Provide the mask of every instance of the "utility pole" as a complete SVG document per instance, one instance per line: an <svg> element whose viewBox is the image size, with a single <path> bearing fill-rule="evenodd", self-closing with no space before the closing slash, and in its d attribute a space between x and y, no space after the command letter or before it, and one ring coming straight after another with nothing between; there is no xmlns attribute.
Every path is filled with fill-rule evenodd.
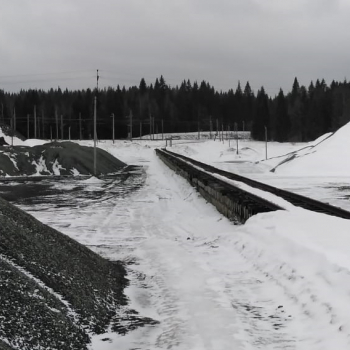
<svg viewBox="0 0 350 350"><path fill-rule="evenodd" d="M13 114L11 120L11 145L13 147L14 130L14 123L15 113L15 109L14 107Z"/></svg>
<svg viewBox="0 0 350 350"><path fill-rule="evenodd" d="M267 128L268 127L264 126L265 130L265 158L267 161Z"/></svg>
<svg viewBox="0 0 350 350"><path fill-rule="evenodd" d="M27 115L27 138L28 140L30 136L29 121L29 117L30 117L28 113Z"/></svg>
<svg viewBox="0 0 350 350"><path fill-rule="evenodd" d="M97 168L96 151L97 133L96 127L97 111L97 102L98 84L99 77L98 73L98 69L96 78L97 80L97 84L96 93L94 99L94 174L96 177L97 173Z"/></svg>
<svg viewBox="0 0 350 350"><path fill-rule="evenodd" d="M37 136L37 126L36 111L36 105L34 105L34 137L36 140Z"/></svg>
<svg viewBox="0 0 350 350"><path fill-rule="evenodd" d="M53 141L52 128L51 124L50 126L50 135L51 143Z"/></svg>
<svg viewBox="0 0 350 350"><path fill-rule="evenodd" d="M140 121L140 137L139 137L141 141L142 137L142 121Z"/></svg>
<svg viewBox="0 0 350 350"><path fill-rule="evenodd" d="M162 128L162 140L164 140L164 123L163 118L161 122Z"/></svg>
<svg viewBox="0 0 350 350"><path fill-rule="evenodd" d="M198 140L200 140L200 122L199 115L200 117L199 109L198 107L197 112L197 126L198 136Z"/></svg>
<svg viewBox="0 0 350 350"><path fill-rule="evenodd" d="M219 123L217 118L216 121L216 133L218 138L220 139L219 128Z"/></svg>
<svg viewBox="0 0 350 350"><path fill-rule="evenodd" d="M153 136L153 140L155 140L155 117L152 117L152 124Z"/></svg>
<svg viewBox="0 0 350 350"><path fill-rule="evenodd" d="M96 126L97 110L96 106L97 102L97 98L95 95L94 100L94 124L93 122L94 130L94 174L96 177L96 170L97 166L96 161L96 149L97 135Z"/></svg>
<svg viewBox="0 0 350 350"><path fill-rule="evenodd" d="M71 127L70 125L68 131L69 129L69 142L71 139Z"/></svg>
<svg viewBox="0 0 350 350"><path fill-rule="evenodd" d="M230 125L228 125L228 135L229 147L230 149L230 137L231 139L230 134Z"/></svg>
<svg viewBox="0 0 350 350"><path fill-rule="evenodd" d="M61 139L63 142L63 135L64 137L63 132L63 116L61 113Z"/></svg>
<svg viewBox="0 0 350 350"><path fill-rule="evenodd" d="M115 121L114 117L115 117L114 113L111 114L112 120L112 135L113 145L115 142Z"/></svg>
<svg viewBox="0 0 350 350"><path fill-rule="evenodd" d="M222 122L222 132L221 133L222 141L224 144L224 127Z"/></svg>
<svg viewBox="0 0 350 350"><path fill-rule="evenodd" d="M149 121L150 128L149 129L150 141L152 139L152 135L151 137L152 133L152 117L150 113L149 118L150 118Z"/></svg>
<svg viewBox="0 0 350 350"><path fill-rule="evenodd" d="M81 117L81 113L79 113L79 139L82 140L82 132Z"/></svg>
<svg viewBox="0 0 350 350"><path fill-rule="evenodd" d="M42 123L42 128L41 126L42 131L41 135L44 140L45 138L45 118L44 111L42 108L42 115L41 119Z"/></svg>
<svg viewBox="0 0 350 350"><path fill-rule="evenodd" d="M131 109L130 108L129 116L130 130L129 128L130 136L129 134L130 140L131 142L132 140L132 117L133 117Z"/></svg>
<svg viewBox="0 0 350 350"><path fill-rule="evenodd" d="M210 137L209 137L211 140L212 136L212 119L210 115Z"/></svg>
<svg viewBox="0 0 350 350"><path fill-rule="evenodd" d="M239 152L238 151L238 126L237 122L235 122L234 127L235 127L236 135L236 149L237 147L236 152L237 156Z"/></svg>
<svg viewBox="0 0 350 350"><path fill-rule="evenodd" d="M40 120L40 116L38 116L38 127L37 125L38 129L38 137L40 140L41 136L41 129L40 124L41 126Z"/></svg>
<svg viewBox="0 0 350 350"><path fill-rule="evenodd" d="M14 127L14 132L16 132L16 113L15 108L14 106L14 111L13 116L14 120L13 129Z"/></svg>
<svg viewBox="0 0 350 350"><path fill-rule="evenodd" d="M59 137L58 126L58 117L57 108L55 108L55 114L56 130L56 139L57 141Z"/></svg>

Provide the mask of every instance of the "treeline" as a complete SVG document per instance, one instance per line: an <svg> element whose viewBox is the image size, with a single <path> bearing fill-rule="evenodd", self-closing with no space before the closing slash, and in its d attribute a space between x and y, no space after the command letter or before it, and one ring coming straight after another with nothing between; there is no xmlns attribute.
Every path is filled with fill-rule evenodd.
<svg viewBox="0 0 350 350"><path fill-rule="evenodd" d="M199 85L197 82L183 81L180 86L170 87L162 76L153 84L147 85L143 78L138 86L95 90L90 89L73 91L57 89L44 90L22 90L17 93L10 93L0 90L0 123L5 123L26 137L47 138L58 138L87 139L93 136L94 99L96 95L97 105L97 131L99 139L110 139L112 135L112 118L115 121L115 138L126 138L132 130L133 137L151 133L188 132L203 130L249 130L255 140L264 140L266 131L270 141L307 141L312 140L325 133L336 130L350 120L350 82L332 82L328 87L324 80L313 82L307 87L299 85L297 78L293 82L290 93L285 94L281 89L277 96L269 97L263 87L255 93L247 82L244 87L239 83L235 90L231 89L227 92L217 91L209 83L202 81Z"/></svg>

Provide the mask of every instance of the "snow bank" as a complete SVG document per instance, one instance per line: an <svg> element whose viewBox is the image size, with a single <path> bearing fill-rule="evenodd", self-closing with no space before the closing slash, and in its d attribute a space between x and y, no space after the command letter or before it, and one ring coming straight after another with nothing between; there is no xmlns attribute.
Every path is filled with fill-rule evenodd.
<svg viewBox="0 0 350 350"><path fill-rule="evenodd" d="M327 134L321 138L311 143L306 147L288 156L290 158L285 158L283 162L276 165L275 172L279 174L314 176L346 176L350 174L350 122L331 135Z"/></svg>
<svg viewBox="0 0 350 350"><path fill-rule="evenodd" d="M28 139L23 141L19 138L15 136L14 135L13 140L12 139L12 137L7 135L3 132L2 128L0 126L0 137L4 137L4 140L10 145L12 145L12 142L14 146L19 146L17 145L26 146L33 146L40 145L44 144L48 142L47 140L35 139Z"/></svg>

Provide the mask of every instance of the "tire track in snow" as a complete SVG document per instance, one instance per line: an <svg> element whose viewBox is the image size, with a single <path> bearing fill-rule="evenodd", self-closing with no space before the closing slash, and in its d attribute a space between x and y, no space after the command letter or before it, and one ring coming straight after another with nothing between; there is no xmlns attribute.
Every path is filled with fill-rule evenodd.
<svg viewBox="0 0 350 350"><path fill-rule="evenodd" d="M253 282L247 284L242 288L243 281L247 280L247 276L235 278L231 274L227 280L221 277L222 271L215 270L212 266L200 264L209 256L215 254L206 247L205 251L188 240L188 236L195 237L199 228L189 222L181 223L180 218L171 211L170 215L171 221L167 212L177 208L172 208L172 200L149 203L152 209L151 213L145 208L133 215L141 220L140 225L148 234L152 232L153 239L146 240L139 248L142 265L156 277L153 281L149 280L151 290L156 283L157 294L153 290L153 301L159 315L164 316L160 325L163 329L157 339L156 345L161 348L167 348L176 347L180 349L228 349L239 340L244 340L243 344L245 349L261 348L271 349L286 348L294 348L294 339L291 335L280 331L282 325L275 323L279 313L283 314L274 301L270 299L265 304L259 299L256 304L264 306L251 306L251 301L246 295L253 295L257 290L258 279L253 277L248 273ZM181 198L197 197L192 195L192 190L185 186L185 193L180 194ZM158 303L154 301L157 295L161 297L162 302ZM174 199L174 193L168 193L169 198ZM178 326L185 323L185 329ZM164 216L168 220L161 220ZM261 312L257 316L256 310ZM238 349L242 347L237 344ZM259 273L260 278L264 277ZM181 210L178 215L182 214Z"/></svg>
<svg viewBox="0 0 350 350"><path fill-rule="evenodd" d="M332 276L331 270L335 268L320 257L313 257L314 253L310 251L304 252L302 247L298 247L298 254L304 255L305 266L304 270L300 270L300 264L292 264L288 259L287 254L283 255L277 254L280 248L277 241L273 247L267 247L253 239L246 234L238 239L235 245L236 249L245 261L249 262L254 273L259 273L262 279L276 286L285 296L280 302L284 311L283 316L291 326L288 326L295 335L296 344L302 344L305 348L318 350L333 348L349 348L350 340L345 330L349 330L348 314L350 309L343 300L349 299L350 295L342 292L344 286L338 285L339 281L343 285L346 279L350 287L350 276L349 271L337 271L343 275L338 281L325 279L326 275ZM339 294L339 302L335 302L334 293ZM311 264L316 260L321 265L315 267Z"/></svg>
<svg viewBox="0 0 350 350"><path fill-rule="evenodd" d="M245 259L231 247L226 247L221 239L217 238L211 241L198 235L188 243L188 249L191 255L196 256L196 261L202 264L203 269L211 271L213 277L207 281L209 288L213 290L216 302L223 305L230 304L231 308L235 310L238 321L240 332L238 338L242 341L244 349L295 349L296 338L288 329L292 318L288 315L278 299L274 299L273 294L281 298L281 290L261 272L252 270L251 263ZM273 292L272 296L267 291Z"/></svg>

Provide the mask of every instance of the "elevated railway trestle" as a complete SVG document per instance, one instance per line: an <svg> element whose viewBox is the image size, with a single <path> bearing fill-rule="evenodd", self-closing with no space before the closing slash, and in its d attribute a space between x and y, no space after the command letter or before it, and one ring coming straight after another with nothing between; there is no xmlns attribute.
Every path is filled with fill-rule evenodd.
<svg viewBox="0 0 350 350"><path fill-rule="evenodd" d="M347 219L350 219L350 212L328 204L284 190L232 173L227 172L185 156L163 149L155 149L159 158L172 169L188 180L192 186L196 187L203 197L211 203L224 215L235 222L239 222L243 223L254 214L284 209L277 205L249 192L239 188L210 174L217 174L225 177L228 179L238 181L280 197L297 206L310 210Z"/></svg>

